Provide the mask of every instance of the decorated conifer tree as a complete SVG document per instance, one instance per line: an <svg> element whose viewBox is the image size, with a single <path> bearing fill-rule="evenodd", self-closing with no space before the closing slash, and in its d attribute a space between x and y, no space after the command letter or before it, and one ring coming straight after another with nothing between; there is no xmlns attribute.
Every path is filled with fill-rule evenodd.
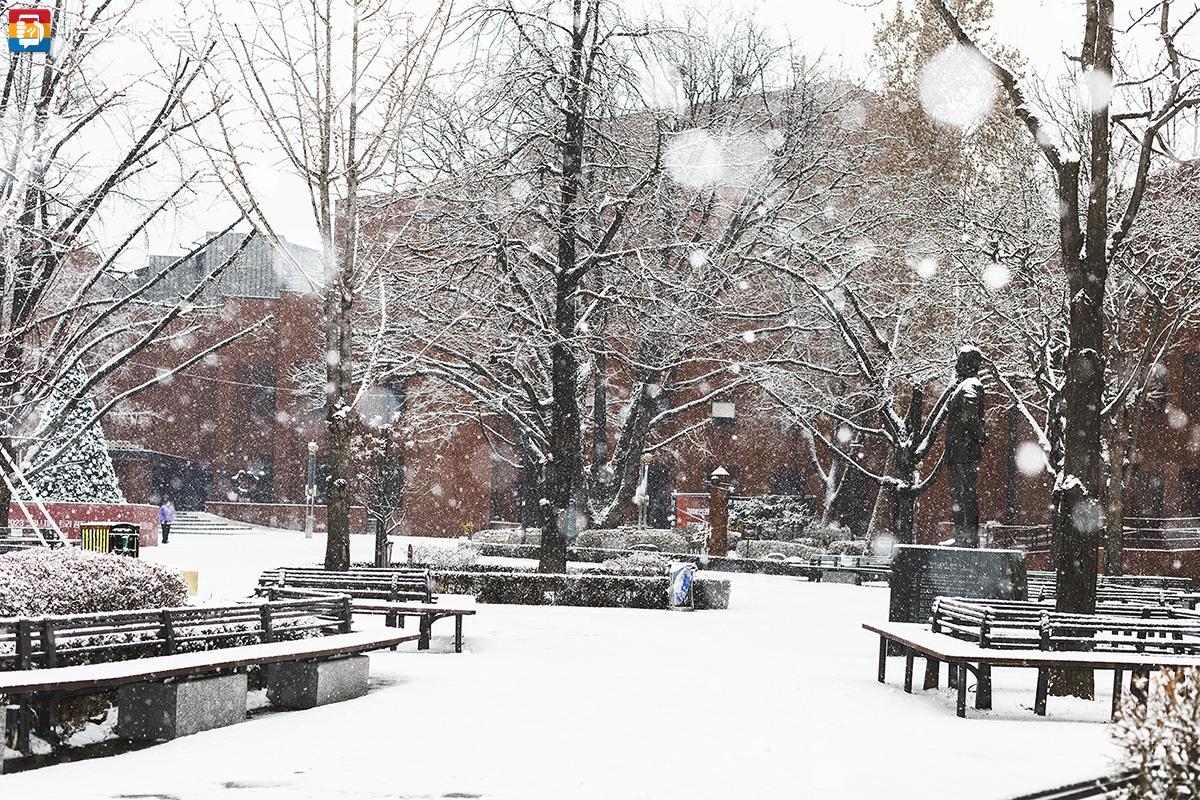
<svg viewBox="0 0 1200 800"><path fill-rule="evenodd" d="M43 414L43 428L54 432L37 449L38 453L52 453L62 448L64 443L70 442L51 465L40 471L29 481L41 500L52 501L118 503L125 500L120 490L105 436L99 422L89 425L96 411L94 402L85 396L72 408L63 412L69 400L78 395L86 378L82 371L77 370L67 374L56 388Z"/></svg>

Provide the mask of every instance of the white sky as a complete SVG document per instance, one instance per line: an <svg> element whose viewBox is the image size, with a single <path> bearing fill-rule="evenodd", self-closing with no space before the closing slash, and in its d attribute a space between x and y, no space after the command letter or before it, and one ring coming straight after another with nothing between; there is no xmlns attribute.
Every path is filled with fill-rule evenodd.
<svg viewBox="0 0 1200 800"><path fill-rule="evenodd" d="M907 0L713 0L713 14L721 14L721 10L752 11L759 20L777 28L782 37L788 36L813 57L821 56L823 63L857 77L870 80L867 62L874 25L899 2L914 2ZM1047 74L1062 70L1062 49L1078 50L1082 0L995 0L996 14L993 36L997 42L1020 50L1036 72ZM217 201L215 192L210 199L199 202L153 229L132 257L136 259L144 252L177 252L208 230L222 226L230 219L233 206ZM273 222L288 239L309 246L316 245L307 198L300 184L283 173L263 179ZM163 46L160 56L173 46L168 42L172 29L177 28L179 0L139 0L137 18L149 21L148 41L160 40ZM685 4L676 0L626 0L633 9L665 10ZM113 66L134 71L137 63L129 51L118 56ZM1118 0L1118 24L1131 7L1144 5L1136 0ZM233 0L215 0L217 7L237 14L240 3ZM691 5L706 8L705 0L692 0Z"/></svg>

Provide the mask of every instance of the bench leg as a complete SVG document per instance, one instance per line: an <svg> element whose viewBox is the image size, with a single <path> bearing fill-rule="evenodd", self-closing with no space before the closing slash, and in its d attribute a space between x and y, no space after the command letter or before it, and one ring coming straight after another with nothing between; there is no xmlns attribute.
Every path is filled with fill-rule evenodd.
<svg viewBox="0 0 1200 800"><path fill-rule="evenodd" d="M990 710L992 707L992 684L991 667L981 663L978 668L977 677L978 677L976 698L975 703L975 708L979 710Z"/></svg>
<svg viewBox="0 0 1200 800"><path fill-rule="evenodd" d="M923 690L938 689L940 682L940 662L937 658L926 657L926 670L923 685Z"/></svg>
<svg viewBox="0 0 1200 800"><path fill-rule="evenodd" d="M904 691L911 694L912 690L914 666L914 653L912 649L906 649L905 658L905 668Z"/></svg>
<svg viewBox="0 0 1200 800"><path fill-rule="evenodd" d="M1114 722L1118 717L1120 709L1123 686L1123 669L1115 669L1112 696L1112 701L1111 718Z"/></svg>
<svg viewBox="0 0 1200 800"><path fill-rule="evenodd" d="M461 614L455 616L455 653L462 653L462 637L463 617Z"/></svg>
<svg viewBox="0 0 1200 800"><path fill-rule="evenodd" d="M30 755L30 737L32 725L30 702L31 704L32 698L28 696L19 698L16 744L16 749L24 755Z"/></svg>
<svg viewBox="0 0 1200 800"><path fill-rule="evenodd" d="M1148 698L1149 688L1149 671L1138 669L1132 671L1131 678L1130 695L1138 702L1144 704Z"/></svg>
<svg viewBox="0 0 1200 800"><path fill-rule="evenodd" d="M953 664L948 664L948 687L952 690L956 689L958 685L958 671L957 666Z"/></svg>
<svg viewBox="0 0 1200 800"><path fill-rule="evenodd" d="M965 718L966 714L966 703L967 685L966 666L964 662L956 665L951 665L951 670L957 673L957 692L956 715L961 718Z"/></svg>
<svg viewBox="0 0 1200 800"><path fill-rule="evenodd" d="M394 612L387 612L385 616L385 627L395 628L398 627L397 620L397 614Z"/></svg>
<svg viewBox="0 0 1200 800"><path fill-rule="evenodd" d="M1049 670L1045 668L1039 668L1038 673L1034 712L1036 715L1045 716L1047 711L1047 705L1049 674Z"/></svg>
<svg viewBox="0 0 1200 800"><path fill-rule="evenodd" d="M888 647L888 641L881 635L879 647L877 678L878 682L884 683L886 679L886 663Z"/></svg>
<svg viewBox="0 0 1200 800"><path fill-rule="evenodd" d="M426 650L430 648L431 632L431 621L428 616L424 615L420 617L418 647L419 650Z"/></svg>

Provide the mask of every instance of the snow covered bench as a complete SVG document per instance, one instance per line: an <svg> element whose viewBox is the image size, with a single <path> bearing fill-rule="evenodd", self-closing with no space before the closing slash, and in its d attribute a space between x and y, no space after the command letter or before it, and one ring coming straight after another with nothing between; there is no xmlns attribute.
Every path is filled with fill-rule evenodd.
<svg viewBox="0 0 1200 800"><path fill-rule="evenodd" d="M317 568L288 568L265 570L259 577L256 594L271 596L272 590L281 587L348 593L357 600L372 600L433 602L432 584L429 570L405 568L375 568L341 571L328 571Z"/></svg>
<svg viewBox="0 0 1200 800"><path fill-rule="evenodd" d="M353 606L354 613L384 614L387 627L403 627L404 617L417 617L419 621L418 649L428 649L430 645L432 622L445 618L453 618L455 623L454 645L456 654L462 652L462 633L463 617L476 614L475 597L468 595L440 595L437 603L395 603L372 601L354 601Z"/></svg>
<svg viewBox="0 0 1200 800"><path fill-rule="evenodd" d="M1124 671L1133 675L1132 689L1137 695L1145 691L1147 684L1136 679L1148 677L1151 670L1175 667L1200 667L1200 650L1189 652L1141 652L1124 648L1138 646L1136 626L1141 622L1127 619L1092 619L1094 633L1134 630L1133 636L1121 642L1122 650L1107 649L1106 639L1087 639L1088 644L1100 646L1093 650L1017 649L994 649L933 632L921 623L864 623L863 628L880 636L877 681L886 683L886 663L889 641L904 650L906 662L904 690L912 693L914 658L919 655L927 661L924 689L937 688L940 663L945 662L949 668L952 686L957 689L956 713L960 717L966 717L967 673L973 672L978 679L975 708L991 709L991 668L1034 668L1039 670L1034 712L1043 717L1047 712L1049 670L1070 669L1112 670L1114 674L1112 713L1116 716L1121 700ZM1077 619L1063 619L1073 634L1061 641L1078 646L1082 642L1084 621ZM1151 642L1149 636L1140 641Z"/></svg>
<svg viewBox="0 0 1200 800"><path fill-rule="evenodd" d="M301 649L326 648L332 636L350 634L352 618L351 598L344 594L323 594L309 597L227 606L203 606L41 617L0 619L0 693L19 695L18 749L27 751L32 706L39 707L39 729L47 739L53 739L58 699L82 692L73 684L55 684L56 676L87 676L89 671L123 675L157 663L156 659L188 656L179 664L215 664L218 670L236 649L259 644L293 645ZM386 641L408 641L419 636L385 637ZM22 690L21 677L38 689ZM306 636L321 638L281 642ZM94 688L85 681L81 684L85 690ZM238 713L234 701L230 713Z"/></svg>
<svg viewBox="0 0 1200 800"><path fill-rule="evenodd" d="M0 695L19 696L29 699L59 698L119 688L118 733L131 739L169 739L243 720L246 712L246 670L252 666L272 665L267 676L267 693L272 705L288 708L305 708L360 696L366 692L366 652L392 647L416 639L418 635L389 632L358 632L121 661L61 667L25 669L0 672ZM25 714L18 730L18 749L28 751L28 718Z"/></svg>
<svg viewBox="0 0 1200 800"><path fill-rule="evenodd" d="M351 592L351 608L353 613L383 615L387 626L404 628L404 617L416 617L419 621L418 649L425 650L430 646L432 624L439 619L453 618L455 622L455 653L462 653L462 635L463 617L476 614L475 599L472 595L433 595L434 602L407 601L355 597ZM299 598L324 596L324 590L310 587L273 586L266 588L271 598Z"/></svg>

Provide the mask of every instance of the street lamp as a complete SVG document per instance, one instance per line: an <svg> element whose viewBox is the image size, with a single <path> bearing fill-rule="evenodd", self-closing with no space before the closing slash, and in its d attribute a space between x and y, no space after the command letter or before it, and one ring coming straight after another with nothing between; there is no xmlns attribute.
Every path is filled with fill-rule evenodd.
<svg viewBox="0 0 1200 800"><path fill-rule="evenodd" d="M315 441L310 441L307 446L308 454L306 492L306 507L305 538L308 539L312 537L314 526L314 508L317 492L315 477L316 455L319 447Z"/></svg>

